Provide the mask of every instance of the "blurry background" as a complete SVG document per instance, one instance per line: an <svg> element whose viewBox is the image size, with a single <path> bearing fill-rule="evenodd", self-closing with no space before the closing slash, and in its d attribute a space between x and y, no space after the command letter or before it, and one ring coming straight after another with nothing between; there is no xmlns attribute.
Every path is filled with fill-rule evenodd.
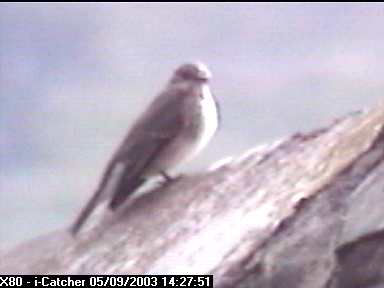
<svg viewBox="0 0 384 288"><path fill-rule="evenodd" d="M188 166L181 167L179 171L196 171L225 156L240 154L245 149L286 136L296 131L304 131L330 123L332 118L373 104L384 95L384 4L219 4L115 4L98 3L94 4L34 4L0 3L0 247L8 246L37 235L61 228L71 223L96 186L105 164L132 122L167 81L174 68L183 62L197 59L206 62L214 74L212 88L221 103L223 122L220 132L198 159Z"/></svg>

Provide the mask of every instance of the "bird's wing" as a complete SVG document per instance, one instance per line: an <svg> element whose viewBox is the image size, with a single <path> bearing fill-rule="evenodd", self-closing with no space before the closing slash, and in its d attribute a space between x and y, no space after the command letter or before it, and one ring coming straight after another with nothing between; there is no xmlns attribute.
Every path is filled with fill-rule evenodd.
<svg viewBox="0 0 384 288"><path fill-rule="evenodd" d="M145 113L138 119L109 163L103 175L99 186L72 226L71 231L74 236L78 232L101 198L107 185L111 178L114 170L118 165L121 174L114 186L111 202L115 208L127 197L135 190L123 189L126 183L140 183L139 179L142 179L142 174L151 162L162 150L182 129L185 122L184 118L186 106L185 103L185 96L182 91L174 89L168 89L156 98ZM128 185L136 188L135 185Z"/></svg>
<svg viewBox="0 0 384 288"><path fill-rule="evenodd" d="M138 119L124 140L111 162L121 163L125 163L126 167L130 169L130 173L134 174L138 173L150 163L162 149L167 144L177 136L182 130L186 121L185 116L186 102L183 93L178 90L167 90L164 95L158 96L150 106L148 110Z"/></svg>
<svg viewBox="0 0 384 288"><path fill-rule="evenodd" d="M185 114L186 105L185 98L181 92L176 90L168 90L166 95L161 95L157 97L150 107L134 126L121 145L112 162L123 163L124 169L120 178L120 182L115 187L110 204L111 209L116 209L137 187L137 185L132 185L132 189L130 189L132 183L140 183L139 179L143 179L143 174L146 170L169 143L182 131L185 121Z"/></svg>

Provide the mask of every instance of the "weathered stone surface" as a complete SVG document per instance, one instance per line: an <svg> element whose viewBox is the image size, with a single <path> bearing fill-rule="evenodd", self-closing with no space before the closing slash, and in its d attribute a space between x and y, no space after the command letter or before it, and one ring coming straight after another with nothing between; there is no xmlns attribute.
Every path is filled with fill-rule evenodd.
<svg viewBox="0 0 384 288"><path fill-rule="evenodd" d="M328 127L306 134L297 134L283 141L252 150L206 173L187 176L134 199L117 214L111 214L101 205L84 231L74 239L65 231L57 231L26 243L4 253L0 263L0 273L24 274L44 273L75 274L114 274L118 273L143 274L159 273L164 274L214 274L215 287L384 287L384 105L369 111L352 114L336 121Z"/></svg>

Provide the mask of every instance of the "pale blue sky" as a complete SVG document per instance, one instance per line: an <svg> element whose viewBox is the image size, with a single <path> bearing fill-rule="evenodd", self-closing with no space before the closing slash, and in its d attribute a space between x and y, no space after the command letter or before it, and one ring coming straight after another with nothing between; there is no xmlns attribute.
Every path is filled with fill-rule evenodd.
<svg viewBox="0 0 384 288"><path fill-rule="evenodd" d="M229 155L240 154L245 149L286 136L296 131L305 131L329 123L332 118L363 107L368 107L383 98L384 82L384 7L382 3L297 4L214 3L122 4L114 3L78 4L74 3L58 4L0 3L0 243L11 245L21 240L63 227L71 222L98 182L98 177L110 155L136 116L162 87L176 66L190 60L203 60L211 69L214 76L212 88L222 106L223 125L218 135L203 154L187 167L181 167L180 171L190 171L202 169L214 161Z"/></svg>

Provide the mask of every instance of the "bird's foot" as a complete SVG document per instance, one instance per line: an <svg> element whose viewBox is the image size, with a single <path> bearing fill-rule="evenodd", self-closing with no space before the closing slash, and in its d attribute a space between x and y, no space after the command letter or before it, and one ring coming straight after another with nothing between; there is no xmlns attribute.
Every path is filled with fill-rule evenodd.
<svg viewBox="0 0 384 288"><path fill-rule="evenodd" d="M165 182L169 182L175 179L173 178L175 177L170 176L167 172L163 171L161 171L160 175L161 173L161 175L165 181Z"/></svg>
<svg viewBox="0 0 384 288"><path fill-rule="evenodd" d="M161 171L161 175L165 181L165 183L168 183L173 182L181 178L182 176L183 178L183 175L173 176L169 175L167 172L163 171Z"/></svg>

